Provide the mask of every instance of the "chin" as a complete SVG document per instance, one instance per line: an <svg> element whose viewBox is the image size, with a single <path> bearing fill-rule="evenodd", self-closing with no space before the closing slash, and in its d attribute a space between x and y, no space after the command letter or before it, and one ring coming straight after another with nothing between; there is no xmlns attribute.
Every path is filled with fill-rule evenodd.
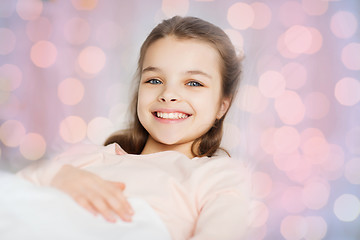
<svg viewBox="0 0 360 240"><path fill-rule="evenodd" d="M155 136L154 140L164 145L168 145L168 146L181 144L184 143L180 137L172 136L167 136L161 135L163 136ZM186 142L188 141L184 141Z"/></svg>
<svg viewBox="0 0 360 240"><path fill-rule="evenodd" d="M168 138L160 138L155 140L162 144L170 146L173 145L179 144L179 140L178 139Z"/></svg>

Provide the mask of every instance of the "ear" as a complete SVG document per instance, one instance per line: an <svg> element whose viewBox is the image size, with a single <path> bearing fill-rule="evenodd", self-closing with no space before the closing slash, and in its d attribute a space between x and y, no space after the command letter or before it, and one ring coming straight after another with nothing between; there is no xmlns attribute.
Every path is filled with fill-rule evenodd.
<svg viewBox="0 0 360 240"><path fill-rule="evenodd" d="M217 119L221 119L227 111L230 105L231 99L232 98L224 97L221 101L219 109L216 117Z"/></svg>

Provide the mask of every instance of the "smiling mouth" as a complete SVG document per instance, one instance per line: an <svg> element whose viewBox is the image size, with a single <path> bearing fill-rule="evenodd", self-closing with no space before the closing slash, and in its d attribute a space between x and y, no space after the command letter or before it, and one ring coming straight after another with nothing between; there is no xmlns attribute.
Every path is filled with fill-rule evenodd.
<svg viewBox="0 0 360 240"><path fill-rule="evenodd" d="M191 115L183 113L177 112L172 112L168 113L162 112L153 112L153 115L157 117L157 118L166 119L176 120L179 119L185 119L189 117L190 115L191 117Z"/></svg>

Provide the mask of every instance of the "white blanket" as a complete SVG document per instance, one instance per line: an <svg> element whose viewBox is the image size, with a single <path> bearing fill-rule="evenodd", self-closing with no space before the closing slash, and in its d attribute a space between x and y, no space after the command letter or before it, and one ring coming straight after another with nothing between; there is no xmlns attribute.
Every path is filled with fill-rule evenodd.
<svg viewBox="0 0 360 240"><path fill-rule="evenodd" d="M81 207L66 194L53 188L37 186L12 174L0 172L0 240L40 240L44 239L61 240L80 240L84 239L89 240L140 240L144 239L149 240L171 240L170 236L164 224L159 217L149 205L143 199L128 199L135 212L131 223L124 222L119 219L116 223L110 223L104 220L100 215L96 217Z"/></svg>

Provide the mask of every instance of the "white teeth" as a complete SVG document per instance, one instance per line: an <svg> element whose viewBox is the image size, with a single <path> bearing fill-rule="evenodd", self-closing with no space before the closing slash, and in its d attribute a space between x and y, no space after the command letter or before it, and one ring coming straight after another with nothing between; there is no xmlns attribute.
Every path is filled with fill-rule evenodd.
<svg viewBox="0 0 360 240"><path fill-rule="evenodd" d="M188 115L183 113L173 112L175 113L170 113L156 112L157 117L164 119L184 119L188 117Z"/></svg>

